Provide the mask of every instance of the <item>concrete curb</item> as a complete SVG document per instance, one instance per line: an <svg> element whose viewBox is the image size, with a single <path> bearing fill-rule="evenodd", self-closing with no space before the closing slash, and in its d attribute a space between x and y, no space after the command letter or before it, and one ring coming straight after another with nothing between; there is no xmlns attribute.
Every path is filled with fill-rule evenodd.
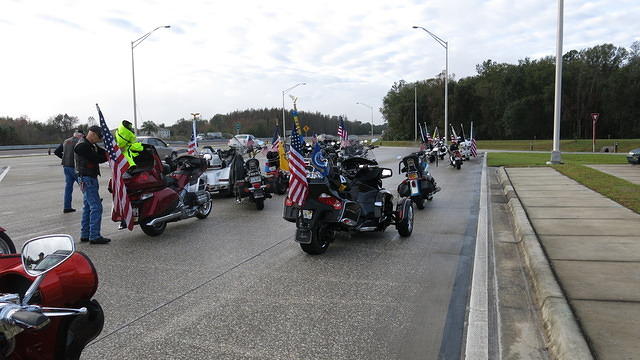
<svg viewBox="0 0 640 360"><path fill-rule="evenodd" d="M593 359L593 355L562 290L558 282L536 234L504 168L500 167L496 172L508 202L508 207L513 220L515 236L521 251L524 256L526 268L532 281L534 296L542 316L546 340L551 356L556 359Z"/></svg>

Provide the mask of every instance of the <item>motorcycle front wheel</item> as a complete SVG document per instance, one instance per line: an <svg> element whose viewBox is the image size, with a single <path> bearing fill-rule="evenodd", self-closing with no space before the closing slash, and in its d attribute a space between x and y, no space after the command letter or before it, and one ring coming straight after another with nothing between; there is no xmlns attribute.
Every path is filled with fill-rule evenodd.
<svg viewBox="0 0 640 360"><path fill-rule="evenodd" d="M14 244L8 235L4 232L0 232L0 254L4 255L9 254L15 254L16 252L15 246Z"/></svg>
<svg viewBox="0 0 640 360"><path fill-rule="evenodd" d="M154 237L162 234L166 228L166 222L162 222L162 223L155 225L151 226L144 224L140 224L140 226L142 230L146 235Z"/></svg>

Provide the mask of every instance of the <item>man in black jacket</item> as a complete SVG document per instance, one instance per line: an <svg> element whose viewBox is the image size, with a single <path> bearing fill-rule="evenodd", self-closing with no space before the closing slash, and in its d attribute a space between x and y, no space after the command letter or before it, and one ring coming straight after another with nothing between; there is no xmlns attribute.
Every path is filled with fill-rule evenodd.
<svg viewBox="0 0 640 360"><path fill-rule="evenodd" d="M106 244L111 240L100 235L102 211L102 203L98 192L99 188L99 183L97 177L100 175L99 164L107 161L106 151L102 148L96 145L102 138L102 129L98 126L91 126L86 136L79 140L74 149L75 155L75 165L81 189L83 193L84 202L81 226L81 241L88 241L93 244Z"/></svg>
<svg viewBox="0 0 640 360"><path fill-rule="evenodd" d="M77 211L72 206L72 201L73 185L77 180L75 168L74 149L75 146L83 135L82 130L76 130L73 135L58 146L54 152L55 155L62 159L61 163L63 167L65 178L64 204L63 213L68 213Z"/></svg>

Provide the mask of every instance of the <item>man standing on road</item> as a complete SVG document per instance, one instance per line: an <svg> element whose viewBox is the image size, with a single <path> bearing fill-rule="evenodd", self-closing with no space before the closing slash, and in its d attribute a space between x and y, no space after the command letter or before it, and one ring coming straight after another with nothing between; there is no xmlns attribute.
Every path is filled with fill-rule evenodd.
<svg viewBox="0 0 640 360"><path fill-rule="evenodd" d="M100 235L102 212L102 203L99 194L99 183L97 178L100 174L99 168L99 164L107 161L106 151L102 148L96 145L102 138L102 129L98 126L91 126L88 130L88 134L84 137L80 139L74 149L75 155L75 164L81 189L83 193L84 202L81 226L81 241L84 242L88 241L93 244L106 244L111 240Z"/></svg>
<svg viewBox="0 0 640 360"><path fill-rule="evenodd" d="M72 206L72 202L73 184L77 181L76 176L74 154L74 148L83 134L81 130L76 130L73 135L58 146L54 152L55 155L62 159L61 163L63 167L65 178L64 204L63 213L69 213L77 211Z"/></svg>

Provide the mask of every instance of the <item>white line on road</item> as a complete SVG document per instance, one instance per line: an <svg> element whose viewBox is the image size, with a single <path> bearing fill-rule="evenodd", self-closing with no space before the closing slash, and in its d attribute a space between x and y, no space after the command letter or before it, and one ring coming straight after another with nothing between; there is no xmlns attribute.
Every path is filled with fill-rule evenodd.
<svg viewBox="0 0 640 360"><path fill-rule="evenodd" d="M10 166L7 166L4 170L0 175L0 183L6 175L10 169Z"/></svg>
<svg viewBox="0 0 640 360"><path fill-rule="evenodd" d="M488 283L488 258L487 253L488 231L487 200L487 193L486 189L487 185L486 177L487 157L485 152L482 169L481 180L481 186L477 233L473 272L472 286L470 298L469 313L465 355L465 359L479 359L484 360L488 359L488 291L487 287Z"/></svg>

